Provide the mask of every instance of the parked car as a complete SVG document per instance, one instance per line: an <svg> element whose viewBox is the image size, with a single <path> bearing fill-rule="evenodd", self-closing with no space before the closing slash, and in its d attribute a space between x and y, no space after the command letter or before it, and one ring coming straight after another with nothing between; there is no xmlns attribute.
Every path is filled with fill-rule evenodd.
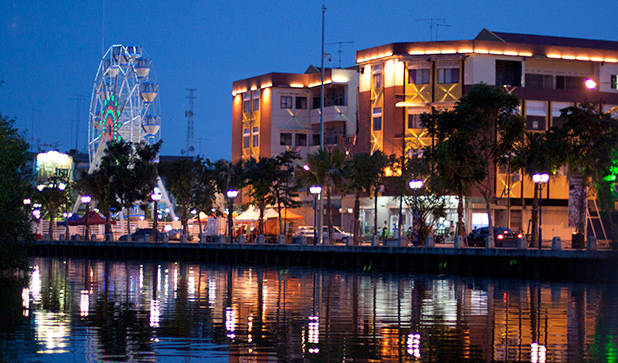
<svg viewBox="0 0 618 363"><path fill-rule="evenodd" d="M503 227L493 227L494 231L494 241L496 247L517 247L517 239L523 238L523 234L521 233L516 234L511 230L507 228ZM467 242L468 246L485 247L488 235L488 227L482 227L474 230L467 236Z"/></svg>
<svg viewBox="0 0 618 363"><path fill-rule="evenodd" d="M176 240L180 241L183 234L183 230L181 229L172 229L167 232L169 241L170 240ZM190 241L192 240L192 236L191 234L187 234L187 240Z"/></svg>
<svg viewBox="0 0 618 363"><path fill-rule="evenodd" d="M135 232L131 234L131 241L136 241L141 240L146 241L150 241L154 240L154 232L152 228L139 228ZM157 230L159 241L162 241L165 234ZM119 237L119 241L127 241L127 235L123 235Z"/></svg>
<svg viewBox="0 0 618 363"><path fill-rule="evenodd" d="M314 226L299 226L298 231L295 236L300 237L298 236L302 236L312 239L314 236ZM337 226L333 226L333 239L336 241L343 241L347 237L351 237L351 234L342 230ZM323 226L323 239L328 239L328 226Z"/></svg>

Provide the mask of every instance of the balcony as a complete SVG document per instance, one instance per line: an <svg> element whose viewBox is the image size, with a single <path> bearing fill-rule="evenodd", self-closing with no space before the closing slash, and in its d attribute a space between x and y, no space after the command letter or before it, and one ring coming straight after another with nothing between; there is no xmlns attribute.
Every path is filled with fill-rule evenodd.
<svg viewBox="0 0 618 363"><path fill-rule="evenodd" d="M347 106L338 106L334 105L332 106L328 106L324 107L324 122L333 121L346 121L350 119L347 115ZM310 120L311 124L320 122L320 108L310 110Z"/></svg>

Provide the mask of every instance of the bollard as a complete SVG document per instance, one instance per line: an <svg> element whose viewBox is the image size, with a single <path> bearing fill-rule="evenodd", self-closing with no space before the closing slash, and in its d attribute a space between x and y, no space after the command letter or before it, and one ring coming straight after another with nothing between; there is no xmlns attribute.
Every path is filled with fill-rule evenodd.
<svg viewBox="0 0 618 363"><path fill-rule="evenodd" d="M97 236L96 234L92 234L90 239L91 241L95 241L97 240Z"/></svg>
<svg viewBox="0 0 618 363"><path fill-rule="evenodd" d="M526 239L524 238L519 238L517 242L517 245L518 249L526 249L528 248L528 244Z"/></svg>
<svg viewBox="0 0 618 363"><path fill-rule="evenodd" d="M557 236L556 236L552 238L552 250L560 250L562 249L561 238Z"/></svg>
<svg viewBox="0 0 618 363"><path fill-rule="evenodd" d="M285 236L281 234L279 235L278 236L278 244L282 245L285 244L286 244Z"/></svg>
<svg viewBox="0 0 618 363"><path fill-rule="evenodd" d="M376 244L376 235L374 235L376 234L372 235L371 242L371 246L375 246Z"/></svg>
<svg viewBox="0 0 618 363"><path fill-rule="evenodd" d="M264 235L261 234L257 236L257 244L259 245L264 244Z"/></svg>
<svg viewBox="0 0 618 363"><path fill-rule="evenodd" d="M202 232L202 234L199 234L199 244L201 244L205 243L205 236Z"/></svg>
<svg viewBox="0 0 618 363"><path fill-rule="evenodd" d="M428 235L426 238L426 242L425 247L435 247L433 236L434 235Z"/></svg>
<svg viewBox="0 0 618 363"><path fill-rule="evenodd" d="M345 244L346 246L350 246L350 238L351 237L347 236L343 239L345 240Z"/></svg>
<svg viewBox="0 0 618 363"><path fill-rule="evenodd" d="M464 239L463 236L456 236L455 241L455 248L463 248L465 247L464 243Z"/></svg>
<svg viewBox="0 0 618 363"><path fill-rule="evenodd" d="M240 234L237 241L239 245L240 244L244 244L245 242L245 240L244 235Z"/></svg>
<svg viewBox="0 0 618 363"><path fill-rule="evenodd" d="M595 236L591 235L588 238L587 250L591 251L596 250L597 250L597 240Z"/></svg>
<svg viewBox="0 0 618 363"><path fill-rule="evenodd" d="M183 234L182 234L180 239L180 243L186 243L187 240L185 235Z"/></svg>
<svg viewBox="0 0 618 363"><path fill-rule="evenodd" d="M217 239L217 243L222 244L226 243L226 240L225 235L219 235Z"/></svg>
<svg viewBox="0 0 618 363"><path fill-rule="evenodd" d="M60 234L59 236L59 240L64 240L65 238L64 239L64 234Z"/></svg>
<svg viewBox="0 0 618 363"><path fill-rule="evenodd" d="M113 239L113 234L111 233L106 233L105 236L105 240L108 241L112 241Z"/></svg>
<svg viewBox="0 0 618 363"><path fill-rule="evenodd" d="M301 235L299 238L299 244L301 245L305 245L307 242L307 240L305 236Z"/></svg>
<svg viewBox="0 0 618 363"><path fill-rule="evenodd" d="M44 240L50 240L50 235L48 234L44 234Z"/></svg>

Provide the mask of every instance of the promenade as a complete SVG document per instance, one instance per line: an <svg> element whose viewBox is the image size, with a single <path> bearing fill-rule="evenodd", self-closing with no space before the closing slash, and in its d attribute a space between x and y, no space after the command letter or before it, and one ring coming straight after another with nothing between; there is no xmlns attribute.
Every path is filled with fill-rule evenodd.
<svg viewBox="0 0 618 363"><path fill-rule="evenodd" d="M93 258L165 260L177 260L213 263L254 264L277 266L304 266L360 269L364 271L407 271L425 273L467 274L491 276L506 276L554 280L577 280L618 281L618 251L598 250L570 250L497 248L493 249L468 247L460 248L444 245L433 247L372 246L273 244L202 243L192 242L188 243L170 242L165 243L112 241L42 241L29 243L29 254L42 255Z"/></svg>

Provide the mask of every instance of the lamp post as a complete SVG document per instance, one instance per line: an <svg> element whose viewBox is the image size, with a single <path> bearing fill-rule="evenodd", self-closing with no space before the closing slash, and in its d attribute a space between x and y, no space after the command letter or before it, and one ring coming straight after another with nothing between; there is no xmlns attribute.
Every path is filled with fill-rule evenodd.
<svg viewBox="0 0 618 363"><path fill-rule="evenodd" d="M162 197L161 193L156 190L151 194L151 200L152 198L154 204L153 207L153 222L154 242L158 244L158 202L161 198Z"/></svg>
<svg viewBox="0 0 618 363"><path fill-rule="evenodd" d="M413 225L413 232L411 238L412 241L416 241L416 243L419 243L420 221L420 217L418 209L418 190L422 188L424 184L423 180L413 180L409 181L409 187L413 192L414 198L413 221L412 219Z"/></svg>
<svg viewBox="0 0 618 363"><path fill-rule="evenodd" d="M90 195L84 195L82 196L81 197L81 203L85 204L86 208L85 221L85 228L86 226L85 233L85 240L88 241L89 239L89 205L92 199Z"/></svg>
<svg viewBox="0 0 618 363"><path fill-rule="evenodd" d="M545 173L534 173L533 176L533 180L535 184L539 188L538 212L539 216L538 217L539 222L538 229L538 249L541 250L542 246L542 216L541 209L542 193L543 185L548 183L549 179L549 174Z"/></svg>
<svg viewBox="0 0 618 363"><path fill-rule="evenodd" d="M317 199L319 194L320 196L322 189L322 187L318 185L314 185L309 188L310 189L310 193L313 195L314 199L313 207L314 211L314 231L313 244L315 245L321 240L320 236L321 238L322 233L318 234L317 218Z"/></svg>
<svg viewBox="0 0 618 363"><path fill-rule="evenodd" d="M233 204L234 200L238 195L238 190L229 189L231 190L227 190L226 194L230 201L229 205L230 205L229 209L228 218L228 227L229 239L230 243L233 243Z"/></svg>

